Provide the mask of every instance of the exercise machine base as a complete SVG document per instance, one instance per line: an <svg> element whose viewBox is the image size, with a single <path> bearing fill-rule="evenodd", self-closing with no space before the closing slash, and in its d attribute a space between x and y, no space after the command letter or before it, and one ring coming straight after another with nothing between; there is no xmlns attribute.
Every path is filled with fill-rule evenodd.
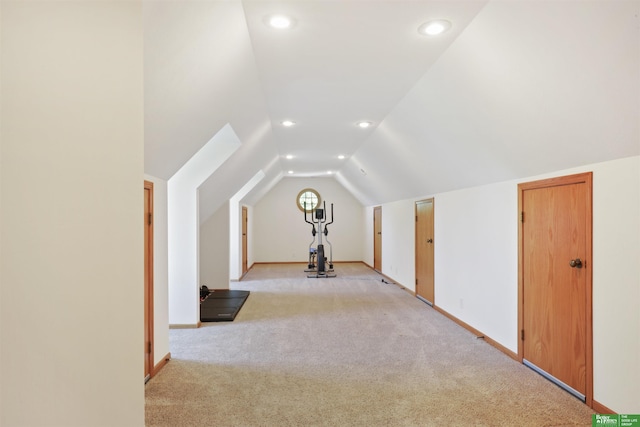
<svg viewBox="0 0 640 427"><path fill-rule="evenodd" d="M326 271L328 272L323 272L310 275L307 275L307 278L332 278L336 277L336 274L331 271Z"/></svg>

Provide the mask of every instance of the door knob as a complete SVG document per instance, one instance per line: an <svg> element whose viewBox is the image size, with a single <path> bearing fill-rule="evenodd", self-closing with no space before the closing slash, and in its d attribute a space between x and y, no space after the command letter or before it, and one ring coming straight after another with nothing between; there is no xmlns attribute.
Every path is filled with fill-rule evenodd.
<svg viewBox="0 0 640 427"><path fill-rule="evenodd" d="M433 239L427 239L427 243L433 243Z"/></svg>
<svg viewBox="0 0 640 427"><path fill-rule="evenodd" d="M569 263L572 268L582 268L583 264L581 260L578 258L571 260L570 263Z"/></svg>

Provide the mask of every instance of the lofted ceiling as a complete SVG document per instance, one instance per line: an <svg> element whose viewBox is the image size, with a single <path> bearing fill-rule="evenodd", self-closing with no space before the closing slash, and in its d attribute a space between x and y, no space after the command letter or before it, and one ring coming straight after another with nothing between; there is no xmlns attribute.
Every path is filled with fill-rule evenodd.
<svg viewBox="0 0 640 427"><path fill-rule="evenodd" d="M640 1L405 1L401 0L281 1L183 1L177 2L145 1L145 172L167 180L228 122L243 145L199 188L210 213L259 173L264 177L244 199L253 204L280 179L290 176L319 176L336 178L366 206L505 180L640 154ZM451 29L438 37L418 34L419 25L431 19L446 19L452 23ZM268 16L284 13L295 20L289 29L274 29L266 24ZM355 125L362 119L373 124L366 130ZM294 120L295 126L283 127L282 120Z"/></svg>

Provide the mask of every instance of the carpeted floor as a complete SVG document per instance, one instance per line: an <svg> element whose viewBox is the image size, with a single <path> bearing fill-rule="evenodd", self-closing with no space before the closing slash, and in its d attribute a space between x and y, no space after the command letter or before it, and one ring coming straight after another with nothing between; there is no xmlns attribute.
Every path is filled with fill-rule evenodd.
<svg viewBox="0 0 640 427"><path fill-rule="evenodd" d="M252 292L234 322L206 324L200 329L176 329L170 331L170 349L173 359L146 387L146 426L514 426L591 426L591 410L569 394L460 327L397 286L383 283L380 276L362 264L336 264L337 277L332 279L307 279L301 265L256 265L241 282L232 284L232 288L248 290Z"/></svg>

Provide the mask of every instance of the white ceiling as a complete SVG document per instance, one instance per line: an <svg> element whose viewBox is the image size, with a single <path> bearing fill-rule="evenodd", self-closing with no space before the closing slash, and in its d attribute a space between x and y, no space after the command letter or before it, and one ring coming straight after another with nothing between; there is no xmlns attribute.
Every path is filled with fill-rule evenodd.
<svg viewBox="0 0 640 427"><path fill-rule="evenodd" d="M284 167L294 170L296 174L311 175L339 170L343 164L337 158L338 154L352 155L375 129L464 29L485 3L481 1L418 2L382 1L377 2L349 1L316 1L262 2L243 2L257 67L280 154L292 154L296 158ZM455 23L451 31L439 38L420 36L417 27L428 19L446 17ZM275 30L265 24L264 18L275 12L285 13L295 18L295 26L289 30ZM360 120L373 121L373 129L364 131L355 125ZM287 129L281 125L282 119L292 119L297 124Z"/></svg>
<svg viewBox="0 0 640 427"><path fill-rule="evenodd" d="M580 165L640 154L640 1L415 1L385 0L297 1L150 1L145 4L145 173L167 179L226 124L230 123L243 145L201 188L201 197L215 199L207 203L212 210L231 197L261 170L265 177L245 200L254 202L291 169L295 176L327 176L328 170L364 204L369 205L559 170ZM452 21L452 29L439 37L424 37L416 31L422 22L442 18ZM289 30L275 30L264 23L266 16L280 12L295 18L295 25ZM361 119L375 123L364 131L355 125ZM285 118L297 122L291 129L280 125Z"/></svg>

